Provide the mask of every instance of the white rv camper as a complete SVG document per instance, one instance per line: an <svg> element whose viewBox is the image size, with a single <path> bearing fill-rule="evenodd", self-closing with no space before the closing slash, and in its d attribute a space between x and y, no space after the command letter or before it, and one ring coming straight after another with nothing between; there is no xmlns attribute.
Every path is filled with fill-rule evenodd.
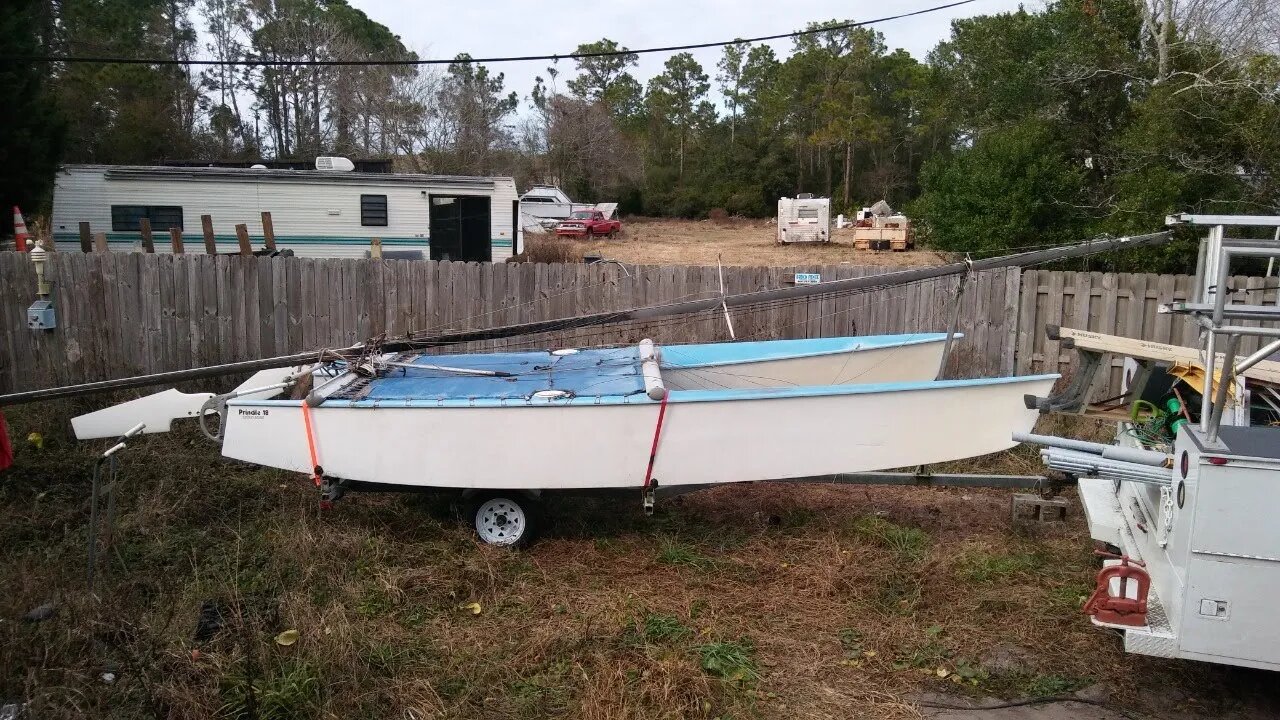
<svg viewBox="0 0 1280 720"><path fill-rule="evenodd" d="M815 198L810 194L801 194L794 198L781 197L778 204L777 243L784 244L802 242L827 242L831 241L830 230L830 200L826 198Z"/></svg>
<svg viewBox="0 0 1280 720"><path fill-rule="evenodd" d="M261 212L270 211L277 248L308 257L367 257L371 238L381 238L384 257L393 258L480 261L502 261L523 248L518 196L513 178L343 172L330 169L290 170L248 168L67 165L57 173L51 227L59 250L79 249L79 222L89 222L92 233L105 232L111 250L141 250L140 219L150 220L157 252L169 252L168 232L171 227L181 227L188 247L201 245L203 215L211 215L218 252L238 252L235 224L246 224L255 248L263 247ZM319 158L316 166L337 169L340 158Z"/></svg>

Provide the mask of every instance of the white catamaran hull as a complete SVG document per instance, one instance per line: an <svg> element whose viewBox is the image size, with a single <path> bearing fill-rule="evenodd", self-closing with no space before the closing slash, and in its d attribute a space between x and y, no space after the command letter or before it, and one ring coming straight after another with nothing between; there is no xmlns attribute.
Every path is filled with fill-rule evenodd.
<svg viewBox="0 0 1280 720"><path fill-rule="evenodd" d="M662 378L667 388L672 390L723 389L744 389L787 385L808 386L926 381L937 378L947 335L939 334L868 337L836 351L797 357L784 357L746 362L704 362L695 349L708 346L688 345L663 346L662 351ZM884 342L889 338L898 338L893 342ZM813 341L780 341L802 343Z"/></svg>
<svg viewBox="0 0 1280 720"><path fill-rule="evenodd" d="M652 476L663 486L754 481L875 470L948 461L1012 448L1011 432L1029 432L1039 414L1023 406L1023 394L1047 394L1057 375L989 380L962 380L907 386L900 384L823 387L797 394L794 389L745 391L730 399L721 392L670 392ZM324 405L310 410L317 461L328 477L381 484L451 488L530 489L620 488L642 486L661 405L644 397L596 404L582 401L476 406L388 403L375 406ZM230 403L222 454L235 459L305 473L313 470L301 402L282 400L235 400Z"/></svg>

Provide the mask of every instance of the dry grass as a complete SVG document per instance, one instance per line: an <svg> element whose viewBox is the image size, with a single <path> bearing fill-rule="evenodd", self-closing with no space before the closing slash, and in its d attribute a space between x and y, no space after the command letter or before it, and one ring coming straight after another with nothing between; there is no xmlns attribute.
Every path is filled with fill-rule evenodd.
<svg viewBox="0 0 1280 720"><path fill-rule="evenodd" d="M581 262L583 253L583 247L569 240L550 234L537 235L531 233L525 238L523 251L511 258L508 262L561 263L572 263Z"/></svg>
<svg viewBox="0 0 1280 720"><path fill-rule="evenodd" d="M782 266L850 263L860 265L911 266L937 265L946 261L939 253L922 251L902 252L854 251L850 230L833 230L833 242L829 244L795 244L783 246L776 244L776 227L771 221L728 217L701 221L640 218L628 218L623 221L623 230L616 240L569 241L578 251L578 256L585 252L599 252L609 259L638 264L683 265L715 265L719 256L725 265ZM528 234L526 243L536 236Z"/></svg>
<svg viewBox="0 0 1280 720"><path fill-rule="evenodd" d="M312 487L295 476L224 460L192 432L143 439L123 455L115 552L97 599L84 594L85 499L93 444L74 445L61 436L66 406L12 412L13 438L38 428L46 437L45 449L20 446L17 466L0 477L0 698L29 701L31 717L508 718L919 717L906 696L920 690L1013 696L1107 681L1121 704L1143 707L1146 688L1182 688L1206 712L1237 702L1257 673L1124 656L1114 636L1092 630L1077 609L1094 571L1081 521L1030 538L1007 529L1008 494L1000 491L779 485L719 488L663 503L653 519L641 516L638 497L552 500L550 535L524 553L477 545L441 498L356 495L321 513ZM197 616L205 600L220 606L227 627L205 643L192 640ZM1032 658L1015 671L984 666L993 647L1023 648ZM21 614L52 597L61 601L58 617L38 624L17 621ZM287 628L300 631L297 644L281 646L272 639ZM118 674L113 685L99 679L105 670ZM1015 461L1000 456L973 467Z"/></svg>

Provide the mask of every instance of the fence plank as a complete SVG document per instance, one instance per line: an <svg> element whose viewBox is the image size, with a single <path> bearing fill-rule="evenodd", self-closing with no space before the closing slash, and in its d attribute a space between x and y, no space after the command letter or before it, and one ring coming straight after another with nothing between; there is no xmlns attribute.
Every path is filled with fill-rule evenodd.
<svg viewBox="0 0 1280 720"><path fill-rule="evenodd" d="M230 317L219 315L221 304L221 286L226 276L225 263L215 255L203 258L200 263L204 272L202 278L202 293L203 313L201 322L202 344L200 359L201 364L212 364L214 357L231 357L228 346L224 344L227 339L227 332L230 326Z"/></svg>
<svg viewBox="0 0 1280 720"><path fill-rule="evenodd" d="M7 390L19 390L29 386L22 367L23 362L32 362L23 352L20 339L27 330L24 317L19 317L20 302L11 296L13 289L21 287L18 266L25 256L16 252L2 252L0 256L0 280L4 280L0 290L6 293L5 301L0 307L0 318L5 324L5 348L7 355L2 369L5 371Z"/></svg>
<svg viewBox="0 0 1280 720"><path fill-rule="evenodd" d="M233 264L234 258L228 255L215 258L218 264L217 279L217 307L216 316L218 320L218 352L233 360L241 359L241 349L237 342L237 324L243 325L243 306L242 295L239 291L243 284L239 274ZM239 308L239 320L236 316L237 311L232 308Z"/></svg>
<svg viewBox="0 0 1280 720"><path fill-rule="evenodd" d="M317 261L311 258L301 258L297 264L299 279L299 291L297 296L298 300L297 306L291 309L291 315L295 309L299 314L301 330L301 342L298 350L318 348L322 345L316 335L316 313L317 309L316 284Z"/></svg>
<svg viewBox="0 0 1280 720"><path fill-rule="evenodd" d="M240 256L251 256L253 252L246 224L235 224L235 232L238 244Z"/></svg>
<svg viewBox="0 0 1280 720"><path fill-rule="evenodd" d="M81 221L78 225L81 252L88 253L92 251L92 239L90 223Z"/></svg>
<svg viewBox="0 0 1280 720"><path fill-rule="evenodd" d="M239 336L239 345L242 358L246 359L258 356L261 345L261 331L259 325L260 312L258 286L258 274L256 265L250 258L243 255L234 258L236 275L239 279L238 294L239 315L240 325L237 329Z"/></svg>
<svg viewBox="0 0 1280 720"><path fill-rule="evenodd" d="M196 367L201 363L200 356L204 341L202 334L203 302L203 291L204 283L202 278L205 267L200 256L194 256L190 259L179 263L185 274L181 277L185 283L185 297L181 294L184 288L176 282L179 276L175 276L178 302L186 301L185 333L189 343L181 348L187 367Z"/></svg>
<svg viewBox="0 0 1280 720"><path fill-rule="evenodd" d="M141 276L140 267L141 255L136 253L129 253L119 256L124 260L120 267L122 279L121 286L121 302L124 312L121 337L127 338L123 354L130 359L125 369L125 373L144 373L145 363L145 324L141 315L142 304L140 282Z"/></svg>
<svg viewBox="0 0 1280 720"><path fill-rule="evenodd" d="M1067 324L1064 315L1064 292L1065 282L1064 273L1050 273L1049 278L1045 319L1045 323L1061 325ZM1046 338L1044 347L1040 372L1049 373L1059 372L1060 354L1060 342ZM1075 273L1068 273L1074 277Z"/></svg>
<svg viewBox="0 0 1280 720"><path fill-rule="evenodd" d="M276 328L274 310L275 305L274 296L275 287L273 270L275 263L256 262L256 281L257 303L251 307L256 307L256 330L259 346L253 351L252 356L267 356L284 353L276 345Z"/></svg>
<svg viewBox="0 0 1280 720"><path fill-rule="evenodd" d="M263 230L264 240L264 247L268 250L274 252L276 249L276 245L273 222L271 212L264 210L261 214L261 222Z"/></svg>
<svg viewBox="0 0 1280 720"><path fill-rule="evenodd" d="M1162 275L1156 277L1156 285L1155 306L1172 302L1174 298L1174 276ZM1164 343L1169 343L1172 338L1172 325L1173 317L1168 314L1155 314L1155 340Z"/></svg>
<svg viewBox="0 0 1280 720"><path fill-rule="evenodd" d="M216 240L211 215L206 214L201 216L202 233L207 255L217 255Z"/></svg>
<svg viewBox="0 0 1280 720"><path fill-rule="evenodd" d="M312 305L314 312L311 322L312 331L311 344L318 349L334 346L333 335L334 324L331 314L334 295L333 282L329 266L330 261L323 259L312 260L313 266Z"/></svg>
<svg viewBox="0 0 1280 720"><path fill-rule="evenodd" d="M1021 305L1021 291L1022 273L1019 268L1007 268L1005 272L1004 282L1005 286L1003 302L1004 312L1003 317L1000 374L1004 376L1012 376L1017 372L1016 357Z"/></svg>
<svg viewBox="0 0 1280 720"><path fill-rule="evenodd" d="M76 291L67 263L61 261L64 256L53 255L46 256L45 279L52 284L50 297L56 309L58 324L67 324L67 331L60 337L54 336L47 345L52 352L60 352L62 363L51 363L52 381L58 384L65 384L68 378L84 371L81 334L85 321L78 303L81 293Z"/></svg>
<svg viewBox="0 0 1280 720"><path fill-rule="evenodd" d="M1129 278L1129 290L1130 304L1126 318L1125 336L1140 339L1146 338L1146 309L1147 277L1146 273L1132 273Z"/></svg>
<svg viewBox="0 0 1280 720"><path fill-rule="evenodd" d="M64 255L68 264L69 287L74 287L75 293L79 298L82 322L86 325L79 331L80 349L84 356L83 369L84 377L102 376L105 369L103 365L104 353L99 346L100 330L105 321L101 314L101 275L94 270L94 255L86 253Z"/></svg>
<svg viewBox="0 0 1280 720"><path fill-rule="evenodd" d="M301 302L301 273L302 265L298 262L284 264L285 280L285 298L283 299L285 320L288 327L286 333L286 351L291 353L300 352L310 349L302 340L302 319L304 306Z"/></svg>
<svg viewBox="0 0 1280 720"><path fill-rule="evenodd" d="M10 302L7 291L2 303L0 302L0 331L0 351L4 351L4 357L0 362L0 387L6 393L15 390L17 385L16 370L17 355L13 346L13 334L17 327L17 322L10 316L16 303ZM11 267L16 253L0 252L0 292L6 291L14 285L15 280L11 276Z"/></svg>
<svg viewBox="0 0 1280 720"><path fill-rule="evenodd" d="M288 265L283 263L266 263L270 269L271 305L271 322L272 340L275 354L286 354L295 350L290 343L290 334Z"/></svg>
<svg viewBox="0 0 1280 720"><path fill-rule="evenodd" d="M172 255L157 256L159 288L158 296L160 319L159 324L157 370L163 370L179 367L176 344L178 331L177 330L173 259Z"/></svg>
<svg viewBox="0 0 1280 720"><path fill-rule="evenodd" d="M154 243L151 224L149 219L144 217L139 219L139 229L143 251L146 253L154 253Z"/></svg>

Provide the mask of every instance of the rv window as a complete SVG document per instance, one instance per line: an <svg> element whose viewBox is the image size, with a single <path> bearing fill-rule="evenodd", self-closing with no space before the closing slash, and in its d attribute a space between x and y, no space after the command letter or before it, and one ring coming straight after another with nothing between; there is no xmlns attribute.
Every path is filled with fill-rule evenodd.
<svg viewBox="0 0 1280 720"><path fill-rule="evenodd" d="M797 209L797 217L801 219L817 219L819 214L818 208L810 206L808 207L801 207Z"/></svg>
<svg viewBox="0 0 1280 720"><path fill-rule="evenodd" d="M177 206L112 205L111 209L112 219L112 230L117 232L140 231L140 219L145 218L150 220L152 230L158 232L166 232L171 228L183 229L183 207Z"/></svg>
<svg viewBox="0 0 1280 720"><path fill-rule="evenodd" d="M538 197L530 197L524 198L521 202L548 203L554 202L553 198L542 197Z"/></svg>
<svg viewBox="0 0 1280 720"><path fill-rule="evenodd" d="M362 226L388 226L387 195L368 195L362 194L360 197L361 219Z"/></svg>

